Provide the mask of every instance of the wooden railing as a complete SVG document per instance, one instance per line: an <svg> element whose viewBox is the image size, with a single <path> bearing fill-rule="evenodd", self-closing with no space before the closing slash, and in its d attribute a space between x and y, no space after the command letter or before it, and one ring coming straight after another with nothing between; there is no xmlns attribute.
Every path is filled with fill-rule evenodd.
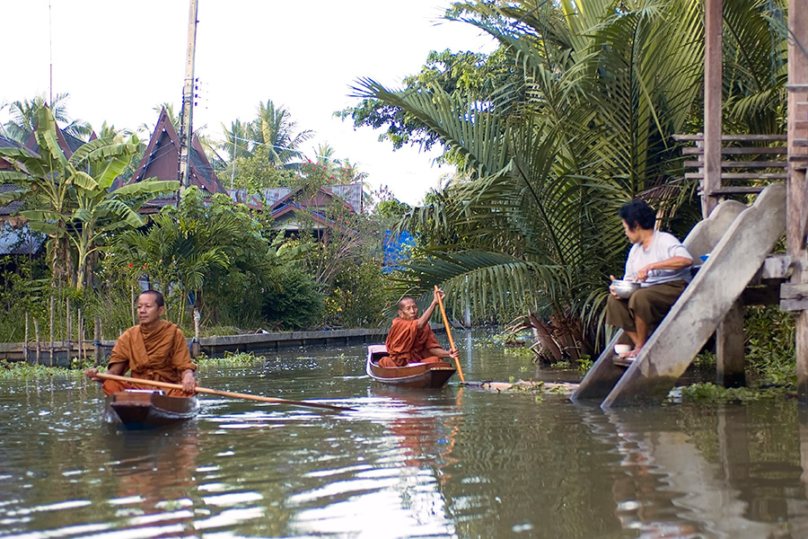
<svg viewBox="0 0 808 539"><path fill-rule="evenodd" d="M787 135L762 135L756 134L722 135L722 152L720 182L712 182L712 188L705 182L703 134L695 135L674 135L674 140L682 142L695 142L695 147L682 149L685 156L694 156L696 160L689 160L684 163L685 168L697 169L697 172L685 172L685 180L699 180L701 184L701 197L722 197L735 194L758 194L770 183L777 181L781 182L787 180ZM754 185L747 184L754 181ZM739 185L742 181L745 185Z"/></svg>

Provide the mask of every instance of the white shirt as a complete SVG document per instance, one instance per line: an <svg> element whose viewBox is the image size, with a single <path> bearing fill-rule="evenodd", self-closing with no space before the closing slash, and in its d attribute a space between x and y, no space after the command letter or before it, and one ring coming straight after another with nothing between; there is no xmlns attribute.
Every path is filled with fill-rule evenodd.
<svg viewBox="0 0 808 539"><path fill-rule="evenodd" d="M632 281L636 279L638 271L642 268L654 263L664 261L677 256L693 260L692 256L677 238L666 232L655 231L649 249L644 249L641 242L633 245L627 259L624 279ZM657 269L649 271L646 281L642 283L643 287L680 280L691 281L691 270L689 266L678 270L663 270Z"/></svg>

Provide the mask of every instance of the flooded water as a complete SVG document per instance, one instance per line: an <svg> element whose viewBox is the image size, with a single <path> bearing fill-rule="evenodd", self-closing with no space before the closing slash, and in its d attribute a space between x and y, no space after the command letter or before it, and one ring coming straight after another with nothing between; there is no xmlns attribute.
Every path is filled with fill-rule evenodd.
<svg viewBox="0 0 808 539"><path fill-rule="evenodd" d="M438 391L395 391L374 385L364 374L364 348L312 349L269 356L266 362L249 367L205 367L200 372L203 386L291 399L315 399L356 409L339 413L204 397L201 416L182 427L154 432L121 432L101 423L102 394L95 384L71 380L0 382L0 536L19 538L283 537L328 538L635 538L712 537L753 538L808 537L808 423L794 401L759 403L743 406L671 406L610 412L570 403L563 394L493 393L454 386ZM462 359L467 381L541 377L527 360L495 348L467 347ZM574 378L573 372L551 376Z"/></svg>

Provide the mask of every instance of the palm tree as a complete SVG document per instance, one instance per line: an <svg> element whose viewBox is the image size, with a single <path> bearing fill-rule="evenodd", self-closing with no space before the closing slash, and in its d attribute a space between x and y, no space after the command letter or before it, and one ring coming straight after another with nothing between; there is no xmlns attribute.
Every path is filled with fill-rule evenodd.
<svg viewBox="0 0 808 539"><path fill-rule="evenodd" d="M11 119L3 126L10 137L23 144L28 140L35 130L39 111L46 106L50 108L57 122L65 124L64 131L78 138L86 137L92 132L91 128L86 122L79 120L70 120L66 108L66 102L69 98L69 93L61 93L57 94L52 104L48 104L44 95L38 95L31 99L20 100L5 104L1 108L8 107Z"/></svg>
<svg viewBox="0 0 808 539"><path fill-rule="evenodd" d="M274 167L295 168L299 165L297 161L303 157L300 147L314 135L313 131L307 130L295 134L297 123L291 120L291 113L283 107L276 107L272 100L267 100L266 104L260 103L257 117L248 128L248 138L259 144L263 145L267 148L270 162Z"/></svg>
<svg viewBox="0 0 808 539"><path fill-rule="evenodd" d="M697 0L649 0L622 2L617 6L593 0L561 0L557 2L513 2L503 5L480 1L455 5L454 18L472 23L495 37L524 68L526 88L504 88L494 100L482 101L458 93L450 94L437 86L417 92L394 92L371 80L360 80L357 94L406 111L439 137L464 178L433 196L431 203L415 210L404 225L422 234L425 250L408 267L398 285L402 293L424 293L437 283L453 293L457 306L468 305L482 317L494 308L500 312L527 312L546 350L558 360L565 351L574 358L596 336L586 331L597 326L606 288L605 276L622 264L626 246L616 212L622 203L670 179L679 155L669 136L679 131L698 92L702 60L700 4Z"/></svg>

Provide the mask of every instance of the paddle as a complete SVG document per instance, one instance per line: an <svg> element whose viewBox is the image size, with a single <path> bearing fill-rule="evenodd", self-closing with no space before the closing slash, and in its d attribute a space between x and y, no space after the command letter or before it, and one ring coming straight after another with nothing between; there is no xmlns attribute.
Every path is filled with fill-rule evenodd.
<svg viewBox="0 0 808 539"><path fill-rule="evenodd" d="M439 305L445 327L449 341L451 349L454 353L457 349L454 343L450 327L444 308L440 294L438 294ZM458 358L454 358L457 369L461 382L465 383L464 376ZM439 290L437 285L435 285L435 291Z"/></svg>
<svg viewBox="0 0 808 539"><path fill-rule="evenodd" d="M268 397L217 390L200 387L195 387L196 392L232 398L282 404L287 404L297 406L322 408L339 411L353 411L353 408L301 401L297 401ZM109 374L102 374L100 373L96 375L99 379L120 381L170 389L183 389L183 385L177 384L120 376Z"/></svg>

